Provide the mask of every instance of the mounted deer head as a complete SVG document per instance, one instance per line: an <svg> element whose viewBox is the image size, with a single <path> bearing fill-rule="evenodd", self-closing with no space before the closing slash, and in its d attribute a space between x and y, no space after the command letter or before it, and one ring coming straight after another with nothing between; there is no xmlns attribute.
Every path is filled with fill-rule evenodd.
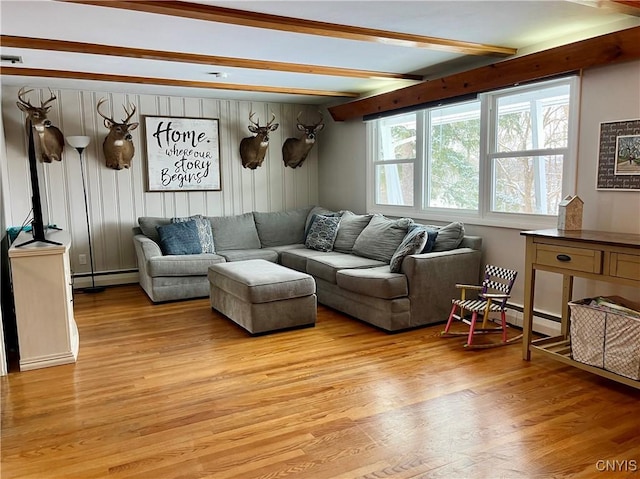
<svg viewBox="0 0 640 479"><path fill-rule="evenodd" d="M17 107L27 115L26 122L26 130L28 135L30 127L36 128L35 129L37 141L41 155L41 161L51 164L52 160L61 161L64 144L64 137L61 131L56 127L52 125L51 121L47 119L47 114L51 107L47 105L57 98L49 88L51 97L46 101L41 103L40 107L33 106L23 97L34 90L26 90L24 88L19 89Z"/></svg>
<svg viewBox="0 0 640 479"><path fill-rule="evenodd" d="M128 123L135 113L136 110L135 105L131 104L131 112L123 105L124 110L127 117L119 123L112 119L107 117L100 112L100 106L107 100L103 98L98 101L97 108L97 112L103 117L105 127L110 130L103 143L103 150L105 157L107 167L117 170L130 167L135 151L130 132L138 127L139 123Z"/></svg>
<svg viewBox="0 0 640 479"><path fill-rule="evenodd" d="M288 138L284 143L282 149L283 161L285 165L294 168L300 167L306 159L308 154L315 143L316 137L316 133L320 131L324 126L322 114L317 122L310 125L305 125L300 122L301 112L297 118L297 126L298 130L303 131L304 135L300 138Z"/></svg>
<svg viewBox="0 0 640 479"><path fill-rule="evenodd" d="M258 122L253 121L254 112L251 112L249 118L250 124L248 127L249 131L255 134L255 136L243 138L240 144L240 154L242 161L243 168L255 169L262 165L268 147L269 137L269 132L275 131L280 124L274 122L276 118L272 112L272 119L264 126L260 126Z"/></svg>

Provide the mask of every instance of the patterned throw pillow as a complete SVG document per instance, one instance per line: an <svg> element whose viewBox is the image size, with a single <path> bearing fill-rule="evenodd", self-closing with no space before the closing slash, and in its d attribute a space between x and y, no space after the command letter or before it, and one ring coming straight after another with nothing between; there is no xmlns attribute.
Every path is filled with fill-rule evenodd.
<svg viewBox="0 0 640 479"><path fill-rule="evenodd" d="M215 253L215 248L211 225L209 220L201 215L196 215L189 217L182 217L172 218L171 223L177 223L190 221L194 221L196 225L202 253Z"/></svg>
<svg viewBox="0 0 640 479"><path fill-rule="evenodd" d="M305 246L308 248L326 252L332 251L340 222L340 217L319 215L316 215L311 224L305 242Z"/></svg>
<svg viewBox="0 0 640 479"><path fill-rule="evenodd" d="M424 247L420 253L428 253L432 251L436 242L438 235L438 229L432 229L424 225L414 224L409 229L410 232L416 229L424 229L427 233L427 239L426 243Z"/></svg>
<svg viewBox="0 0 640 479"><path fill-rule="evenodd" d="M160 238L160 244L163 254L168 255L175 255L198 254L202 252L198 235L198 230L194 220L183 222L177 222L162 226L157 226L157 231Z"/></svg>
<svg viewBox="0 0 640 479"><path fill-rule="evenodd" d="M392 257L390 263L390 268L391 272L397 273L401 272L401 265L406 256L413 254L420 253L423 249L427 241L428 234L426 229L420 228L414 228L407 233L407 234Z"/></svg>
<svg viewBox="0 0 640 479"><path fill-rule="evenodd" d="M327 213L312 213L304 232L304 240L305 244L313 223L318 216L330 217L334 217L340 219L342 217L342 213L338 212L330 212L326 209Z"/></svg>

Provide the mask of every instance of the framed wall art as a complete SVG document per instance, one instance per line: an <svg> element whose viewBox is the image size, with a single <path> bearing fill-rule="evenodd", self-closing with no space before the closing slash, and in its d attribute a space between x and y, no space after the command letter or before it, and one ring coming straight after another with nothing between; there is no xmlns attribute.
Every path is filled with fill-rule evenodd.
<svg viewBox="0 0 640 479"><path fill-rule="evenodd" d="M640 119L629 120L601 123L600 127L599 150L597 178L597 190L604 190L635 191L640 191Z"/></svg>
<svg viewBox="0 0 640 479"><path fill-rule="evenodd" d="M221 191L219 131L219 119L171 117L147 116L144 119L148 174L147 191Z"/></svg>

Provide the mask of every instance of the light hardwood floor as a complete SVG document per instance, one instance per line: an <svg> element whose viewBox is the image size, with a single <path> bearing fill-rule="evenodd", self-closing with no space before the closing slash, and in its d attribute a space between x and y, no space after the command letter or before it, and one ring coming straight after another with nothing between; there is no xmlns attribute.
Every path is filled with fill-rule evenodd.
<svg viewBox="0 0 640 479"><path fill-rule="evenodd" d="M535 355L530 363L522 361L520 345L465 352L462 338L438 338L442 325L391 335L320 306L317 327L252 337L223 317L211 311L207 299L152 305L138 286L120 286L96 295L75 294L75 312L80 334L80 350L77 364L18 373L2 378L1 478L40 479L65 478L233 479L530 478L589 478L638 477L640 468L640 392Z"/></svg>

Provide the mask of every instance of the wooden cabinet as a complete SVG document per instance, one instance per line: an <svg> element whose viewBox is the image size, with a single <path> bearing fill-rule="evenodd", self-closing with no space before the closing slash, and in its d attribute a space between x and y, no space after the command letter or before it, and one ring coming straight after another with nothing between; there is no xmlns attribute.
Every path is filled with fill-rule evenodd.
<svg viewBox="0 0 640 479"><path fill-rule="evenodd" d="M55 231L47 234L48 239L62 244L58 245L35 243L20 247L15 246L27 241L32 237L27 233L21 233L9 250L18 335L20 366L21 371L76 362L79 346L79 338L73 312L73 300L72 279L69 258L70 239L68 233L61 231Z"/></svg>
<svg viewBox="0 0 640 479"><path fill-rule="evenodd" d="M624 285L640 287L640 235L630 234L620 234L596 231L566 231L551 229L549 230L527 231L521 233L526 239L526 249L523 342L523 359L529 360L532 348L557 360L640 389L640 381L620 376L614 373L575 361L571 357L571 348L569 336L569 303L572 299L573 281L574 276ZM535 296L535 274L537 270L548 271L563 274L561 336L532 341L533 308Z"/></svg>

